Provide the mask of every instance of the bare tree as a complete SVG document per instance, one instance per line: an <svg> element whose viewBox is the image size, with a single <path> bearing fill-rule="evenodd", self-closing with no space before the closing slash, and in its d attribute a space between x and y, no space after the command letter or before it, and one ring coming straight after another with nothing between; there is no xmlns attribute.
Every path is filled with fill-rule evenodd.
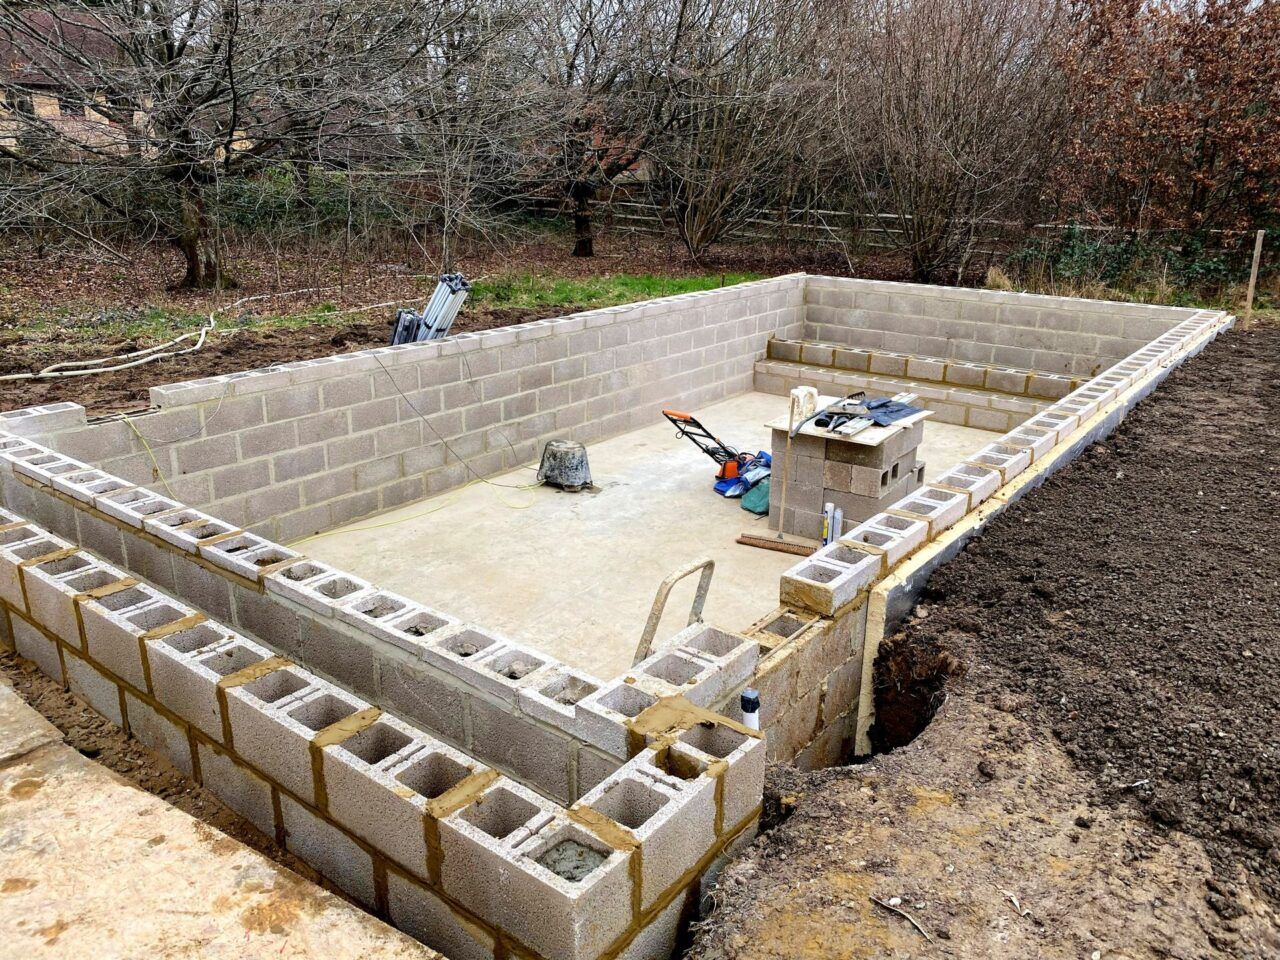
<svg viewBox="0 0 1280 960"><path fill-rule="evenodd" d="M812 133L815 79L811 65L816 23L812 8L786 0L724 0L707 7L705 15L689 27L671 78L670 122L651 150L660 201L683 243L696 261L708 247L761 208L768 208L791 195L801 145Z"/></svg>
<svg viewBox="0 0 1280 960"><path fill-rule="evenodd" d="M530 23L534 62L556 130L554 138L545 145L544 182L571 206L575 233L574 256L594 256L592 204L599 192L625 174L642 177L641 165L647 149L670 120L667 109L670 73L699 0L544 0Z"/></svg>
<svg viewBox="0 0 1280 960"><path fill-rule="evenodd" d="M9 136L0 140L0 154L46 187L57 184L79 190L85 199L128 220L149 219L180 248L186 261L185 287L218 287L230 283L210 206L226 178L262 170L268 162L319 156L325 143L346 136L349 146L376 131L370 126L371 97L386 89L414 55L410 45L401 41L426 8L409 0L299 0L286 4L244 4L236 0L77 0L39 10L13 5L0 6L0 44L22 68L1 78Z"/></svg>
<svg viewBox="0 0 1280 960"><path fill-rule="evenodd" d="M829 131L847 177L848 207L868 217L892 244L909 255L915 279L928 282L962 275L984 222L1019 216L1037 197L1054 150L1066 106L1053 49L1062 13L1055 0L869 0L864 4L832 12L825 34L836 42L825 58L830 67Z"/></svg>

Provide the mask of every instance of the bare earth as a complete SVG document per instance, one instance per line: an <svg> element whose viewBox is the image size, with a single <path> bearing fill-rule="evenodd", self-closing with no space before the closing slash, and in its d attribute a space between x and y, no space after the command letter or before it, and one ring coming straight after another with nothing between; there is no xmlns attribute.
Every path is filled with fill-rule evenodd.
<svg viewBox="0 0 1280 960"><path fill-rule="evenodd" d="M1108 439L1018 504L934 577L921 607L890 648L877 675L880 703L908 706L900 690L943 667L952 675L936 718L917 739L864 765L804 775L781 767L771 774L772 809L795 812L724 873L716 913L702 925L694 958L851 957L1257 958L1280 956L1280 776L1280 621L1274 548L1280 528L1277 494L1280 328L1228 335L1175 374ZM923 929L872 901L897 902Z"/></svg>

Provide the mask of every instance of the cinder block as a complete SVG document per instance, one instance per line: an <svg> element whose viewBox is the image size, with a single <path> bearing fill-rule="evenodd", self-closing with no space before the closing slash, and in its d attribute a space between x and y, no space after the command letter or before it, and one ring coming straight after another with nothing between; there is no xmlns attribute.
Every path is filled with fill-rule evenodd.
<svg viewBox="0 0 1280 960"><path fill-rule="evenodd" d="M514 868L503 877L502 901L508 906L504 929L540 956L564 958L592 958L600 955L629 928L632 920L632 880L628 865L629 853L612 848L600 838L576 823L561 819L522 843L514 852Z"/></svg>
<svg viewBox="0 0 1280 960"><path fill-rule="evenodd" d="M1003 484L999 471L962 462L936 480L936 485L964 491L968 497L968 509L971 510L989 498Z"/></svg>
<svg viewBox="0 0 1280 960"><path fill-rule="evenodd" d="M1041 459L1053 449L1057 441L1057 436L1056 432L1025 425L1006 434L1001 441L1015 447L1022 447L1030 450L1033 463Z"/></svg>
<svg viewBox="0 0 1280 960"><path fill-rule="evenodd" d="M518 845L554 820L556 808L533 792L506 778L500 777L487 786L470 802L439 820L440 881L446 894L458 902L464 903L480 918L496 926L505 926L509 918L502 887L503 877L514 868L514 850Z"/></svg>
<svg viewBox="0 0 1280 960"><path fill-rule="evenodd" d="M316 802L310 744L320 730L366 708L366 704L297 668L289 667L240 686L225 689L226 707L236 752L247 762L256 767L277 783L309 803Z"/></svg>
<svg viewBox="0 0 1280 960"><path fill-rule="evenodd" d="M147 652L153 691L156 700L207 735L220 741L223 737L221 714L216 695L217 682L226 674L211 669L223 660L233 660L237 670L244 657L252 655L264 661L270 654L217 624L208 621L149 642Z"/></svg>
<svg viewBox="0 0 1280 960"><path fill-rule="evenodd" d="M64 678L63 670L55 641L19 616L12 615L8 618L11 623L13 645L18 655L36 664L42 673L60 684L68 683L68 678ZM68 675L72 671L68 668Z"/></svg>
<svg viewBox="0 0 1280 960"><path fill-rule="evenodd" d="M163 756L186 775L191 776L194 770L189 739L185 729L160 713L126 690L125 699L129 733L153 751Z"/></svg>
<svg viewBox="0 0 1280 960"><path fill-rule="evenodd" d="M999 471L1001 475L1002 485L1007 483L1030 465L1031 457L1030 451L996 442L988 445L969 458L969 462L982 466L986 466Z"/></svg>
<svg viewBox="0 0 1280 960"><path fill-rule="evenodd" d="M323 774L329 812L336 821L418 877L428 879L424 824L428 803L454 787L478 770L476 761L426 736L385 713L371 726L342 743L326 747L323 752Z"/></svg>
<svg viewBox="0 0 1280 960"><path fill-rule="evenodd" d="M859 593L880 575L882 563L879 556L858 550L852 546L837 542L826 547L792 567L782 575L780 583L780 603L804 608L829 616L855 600Z"/></svg>
<svg viewBox="0 0 1280 960"><path fill-rule="evenodd" d="M978 429L1002 432L1009 430L1012 418L1009 413L999 410L980 407L969 407L966 414L966 425Z"/></svg>
<svg viewBox="0 0 1280 960"><path fill-rule="evenodd" d="M247 767L237 762L227 753L214 746L199 742L197 749L202 784L225 803L255 826L266 837L274 836L275 818L270 785Z"/></svg>
<svg viewBox="0 0 1280 960"><path fill-rule="evenodd" d="M723 781L720 822L722 834L739 826L762 802L766 756L764 737L752 737L723 724L711 726L699 724L679 736L672 749L700 761L704 767L723 760L724 770L719 775Z"/></svg>
<svg viewBox="0 0 1280 960"><path fill-rule="evenodd" d="M495 946L492 935L485 929L461 916L428 888L390 871L388 875L388 906L392 923L401 930L452 960L493 960Z"/></svg>
<svg viewBox="0 0 1280 960"><path fill-rule="evenodd" d="M670 646L694 659L701 660L711 665L712 669L702 673L693 690L685 692L686 698L699 705L710 706L745 683L754 675L759 659L759 644L753 639L702 624L694 624L684 629L672 639Z"/></svg>
<svg viewBox="0 0 1280 960"><path fill-rule="evenodd" d="M517 692L517 704L521 711L538 720L550 724L574 735L578 734L576 705L581 699L603 688L604 682L582 671L557 663L535 683L523 686Z"/></svg>
<svg viewBox="0 0 1280 960"><path fill-rule="evenodd" d="M113 674L139 690L147 691L146 674L142 658L142 636L153 628L182 619L192 613L190 609L170 602L144 585L140 584L105 596L85 599L80 604L80 613L88 654Z"/></svg>
<svg viewBox="0 0 1280 960"><path fill-rule="evenodd" d="M315 815L286 795L280 794L280 807L286 838L286 847L357 900L371 908L375 903L375 890L372 858L340 830Z"/></svg>
<svg viewBox="0 0 1280 960"><path fill-rule="evenodd" d="M897 502L890 508L892 512L926 520L929 524L931 539L958 521L968 510L968 495L927 486L921 490Z"/></svg>
<svg viewBox="0 0 1280 960"><path fill-rule="evenodd" d="M715 779L702 773L686 781L662 773L652 750L646 750L623 766L618 772L582 798L577 807L588 807L627 829L642 847L641 907L646 910L665 891L682 878L716 841Z"/></svg>
<svg viewBox="0 0 1280 960"><path fill-rule="evenodd" d="M577 705L577 720L584 730L583 739L612 756L624 759L630 757L628 720L633 719L658 701L656 697L622 680L616 680L605 687L583 698Z"/></svg>
<svg viewBox="0 0 1280 960"><path fill-rule="evenodd" d="M122 572L96 563L86 554L74 554L57 560L22 568L22 574L25 582L29 612L33 620L65 642L80 647L79 628L75 610L75 598L81 592L117 582L125 576Z"/></svg>
<svg viewBox="0 0 1280 960"><path fill-rule="evenodd" d="M873 549L881 552L883 557L882 573L886 573L899 562L928 540L928 522L921 520L910 520L889 514L879 513L855 527L841 537L841 541L853 544L864 550Z"/></svg>
<svg viewBox="0 0 1280 960"><path fill-rule="evenodd" d="M472 751L536 788L542 793L564 803L568 803L573 791L572 761L575 743L567 734L559 733L515 712L508 705L495 705L479 697L470 697L468 703Z"/></svg>
<svg viewBox="0 0 1280 960"><path fill-rule="evenodd" d="M459 744L465 742L464 714L466 695L453 683L445 680L422 664L404 663L383 659L377 665L380 700L384 705L443 739Z"/></svg>

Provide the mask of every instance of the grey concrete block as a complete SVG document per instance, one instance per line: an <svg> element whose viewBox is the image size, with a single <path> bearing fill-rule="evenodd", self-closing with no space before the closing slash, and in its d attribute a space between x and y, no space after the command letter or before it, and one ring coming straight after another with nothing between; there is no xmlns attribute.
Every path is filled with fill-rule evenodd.
<svg viewBox="0 0 1280 960"><path fill-rule="evenodd" d="M281 794L280 805L286 839L286 847L340 887L355 899L370 907L376 903L372 858L340 830L316 816L289 797Z"/></svg>
<svg viewBox="0 0 1280 960"><path fill-rule="evenodd" d="M274 837L275 819L271 786L249 768L237 762L228 753L202 742L197 744L201 783L221 800L251 823L266 837Z"/></svg>

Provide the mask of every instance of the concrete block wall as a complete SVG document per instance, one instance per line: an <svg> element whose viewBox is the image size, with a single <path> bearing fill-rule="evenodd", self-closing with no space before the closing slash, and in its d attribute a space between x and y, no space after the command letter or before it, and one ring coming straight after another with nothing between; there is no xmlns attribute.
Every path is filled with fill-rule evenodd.
<svg viewBox="0 0 1280 960"><path fill-rule="evenodd" d="M1004 488L1033 465L1065 448L1071 456L1083 448L1086 439L1096 435L1099 410L1123 396L1142 395L1153 383L1233 322L1222 312L1192 311L1191 315L975 453L942 476L889 506L786 571L780 579L780 608L746 632L764 647L753 683L761 692L762 729L769 730L769 757L810 767L835 762L847 753L858 734L857 696L869 679L863 662L869 592L925 545L936 541L984 502L1005 496ZM917 592L927 572L908 585Z"/></svg>
<svg viewBox="0 0 1280 960"><path fill-rule="evenodd" d="M751 390L754 364L771 336L798 336L803 319L803 275L792 275L453 337L441 342L384 348L151 388L151 412L87 423L82 409L68 403L0 415L0 431L19 433L124 480L208 511L226 522L281 543L290 541L538 459L544 442L560 437L592 442L658 422L662 406L694 408Z"/></svg>
<svg viewBox="0 0 1280 960"><path fill-rule="evenodd" d="M395 710L445 741L499 769L556 802L570 804L610 774L635 751L626 725L644 708L677 694L702 707L726 702L753 674L759 646L748 638L703 625L690 626L665 647L612 682L587 675L502 636L394 594L183 505L139 491L25 438L0 439L0 498L73 542L85 545L250 636L356 694ZM127 666L110 661L133 682Z"/></svg>
<svg viewBox="0 0 1280 960"><path fill-rule="evenodd" d="M647 956L653 942L674 943L679 924L704 875L735 845L752 836L760 811L765 751L760 735L674 695L636 716L631 724L632 755L571 806L557 804L249 638L15 514L0 508L0 582L18 587L0 595L0 639L209 789L364 905L450 957L521 957L563 960Z"/></svg>
<svg viewBox="0 0 1280 960"><path fill-rule="evenodd" d="M805 285L805 319L803 339L880 352L989 365L1074 377L1091 377L1164 334L1197 312L1192 309L994 291L814 276L808 276Z"/></svg>
<svg viewBox="0 0 1280 960"><path fill-rule="evenodd" d="M1043 410L1081 384L1083 379L987 365L921 358L816 343L775 339L769 342L768 357L755 363L755 390L785 396L798 386L812 386L824 395L843 396L858 391L890 397L901 392L914 392L936 421L1004 432Z"/></svg>

